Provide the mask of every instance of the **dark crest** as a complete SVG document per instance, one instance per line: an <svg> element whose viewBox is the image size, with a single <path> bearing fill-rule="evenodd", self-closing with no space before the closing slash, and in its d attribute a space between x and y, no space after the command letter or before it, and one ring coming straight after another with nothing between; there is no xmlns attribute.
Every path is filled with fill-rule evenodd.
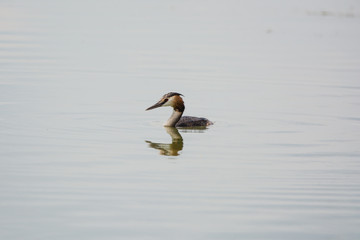
<svg viewBox="0 0 360 240"><path fill-rule="evenodd" d="M182 94L175 92L170 92L166 94L162 97L165 98L170 98L170 97L178 95L179 96L184 96Z"/></svg>

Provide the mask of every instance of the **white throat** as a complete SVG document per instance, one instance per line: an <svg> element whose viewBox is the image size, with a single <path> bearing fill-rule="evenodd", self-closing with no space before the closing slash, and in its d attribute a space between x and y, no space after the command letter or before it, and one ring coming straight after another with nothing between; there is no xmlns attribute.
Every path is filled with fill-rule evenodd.
<svg viewBox="0 0 360 240"><path fill-rule="evenodd" d="M164 126L169 127L175 127L176 124L180 119L183 113L184 112L175 111L175 109L170 117L164 125Z"/></svg>

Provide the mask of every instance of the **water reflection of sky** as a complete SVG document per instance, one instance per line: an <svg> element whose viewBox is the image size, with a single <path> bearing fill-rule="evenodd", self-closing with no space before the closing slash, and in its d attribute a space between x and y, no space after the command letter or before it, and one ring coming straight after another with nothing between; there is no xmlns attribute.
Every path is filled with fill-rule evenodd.
<svg viewBox="0 0 360 240"><path fill-rule="evenodd" d="M303 239L357 239L359 220L359 119L360 5L352 1L303 1L299 2L279 1L259 2L249 1L207 2L130 1L75 1L5 1L0 2L0 205L0 239L37 239L41 236L53 239L145 238L168 239L226 239L230 238ZM160 96L170 91L183 92L186 106L185 115L207 117L216 124L205 130L173 129L162 128L162 124L171 113L171 109L160 109L150 115L143 110L153 102L155 96Z"/></svg>

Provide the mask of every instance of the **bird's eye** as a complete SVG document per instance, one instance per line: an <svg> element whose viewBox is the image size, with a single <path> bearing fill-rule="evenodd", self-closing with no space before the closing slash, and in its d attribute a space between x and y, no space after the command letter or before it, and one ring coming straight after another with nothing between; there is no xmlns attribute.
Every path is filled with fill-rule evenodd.
<svg viewBox="0 0 360 240"><path fill-rule="evenodd" d="M164 99L163 101L165 104L168 100L169 99Z"/></svg>

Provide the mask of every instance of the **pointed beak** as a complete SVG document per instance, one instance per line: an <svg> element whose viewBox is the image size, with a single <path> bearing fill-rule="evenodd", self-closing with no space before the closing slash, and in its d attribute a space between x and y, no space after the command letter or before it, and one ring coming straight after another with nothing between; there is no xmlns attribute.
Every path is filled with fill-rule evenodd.
<svg viewBox="0 0 360 240"><path fill-rule="evenodd" d="M146 109L145 111L151 110L162 106L166 101L165 102L162 98L160 101Z"/></svg>

